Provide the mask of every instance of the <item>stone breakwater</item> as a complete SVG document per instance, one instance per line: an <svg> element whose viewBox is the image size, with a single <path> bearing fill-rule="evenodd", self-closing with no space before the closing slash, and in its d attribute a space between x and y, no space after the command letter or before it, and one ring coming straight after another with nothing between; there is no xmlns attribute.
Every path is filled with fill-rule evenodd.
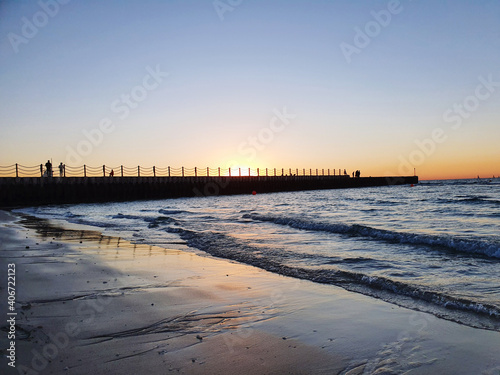
<svg viewBox="0 0 500 375"><path fill-rule="evenodd" d="M244 194L256 194L276 192L367 187L412 184L418 183L418 176L390 177L368 177L352 178L348 176L235 176L231 177L53 177L49 178L33 177L27 177L21 178L9 177L0 178L0 207L9 207L54 204L102 202L205 196Z"/></svg>

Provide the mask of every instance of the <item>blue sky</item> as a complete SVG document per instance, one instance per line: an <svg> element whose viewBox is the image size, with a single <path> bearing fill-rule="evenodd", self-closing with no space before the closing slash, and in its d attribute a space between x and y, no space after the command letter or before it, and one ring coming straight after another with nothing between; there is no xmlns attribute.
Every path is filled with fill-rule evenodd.
<svg viewBox="0 0 500 375"><path fill-rule="evenodd" d="M16 163L33 166L51 158L57 163L98 165L229 166L362 169L367 175L402 174L414 166L420 175L427 178L500 174L500 106L500 36L500 3L496 1L273 1L226 0L216 1L115 1L43 0L37 1L5 1L0 7L0 166ZM370 42L359 49L355 39L359 29ZM341 45L350 45L358 50L346 58ZM290 114L284 121L273 117L282 112ZM107 133L98 127L103 120L108 122ZM441 136L431 139L434 129L442 129ZM491 83L480 89L481 99L474 92L485 82ZM159 78L147 77L152 71L161 72ZM469 108L458 113L456 103ZM445 120L443 116L451 108Z"/></svg>

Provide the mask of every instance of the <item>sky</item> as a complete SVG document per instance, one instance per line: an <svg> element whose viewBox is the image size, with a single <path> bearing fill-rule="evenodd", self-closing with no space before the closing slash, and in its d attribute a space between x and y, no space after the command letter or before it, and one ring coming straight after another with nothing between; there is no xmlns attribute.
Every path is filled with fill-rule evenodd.
<svg viewBox="0 0 500 375"><path fill-rule="evenodd" d="M362 176L411 175L415 172L422 179L492 177L500 175L500 2L496 0L457 1L405 0L376 1L324 0L136 0L63 0L0 1L0 167L18 163L29 167L51 160L72 166L101 165L196 167L306 168L360 170Z"/></svg>

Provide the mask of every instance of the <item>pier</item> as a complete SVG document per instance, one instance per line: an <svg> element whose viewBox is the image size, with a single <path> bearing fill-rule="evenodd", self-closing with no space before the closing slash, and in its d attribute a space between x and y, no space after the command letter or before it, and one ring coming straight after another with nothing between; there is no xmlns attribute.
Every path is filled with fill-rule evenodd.
<svg viewBox="0 0 500 375"><path fill-rule="evenodd" d="M256 194L278 192L326 189L353 188L410 184L418 183L418 176L372 177L352 177L339 169L304 169L264 168L260 169L222 168L148 167L110 167L105 165L94 167L85 165L77 167L65 166L61 169L56 164L48 174L44 165L26 166L16 164L8 166L0 166L0 208L54 204L69 204L139 200L243 194Z"/></svg>
<svg viewBox="0 0 500 375"><path fill-rule="evenodd" d="M164 177L61 177L0 177L0 207L32 206L36 205L122 201L190 197L200 197L239 194L250 194L325 189L354 188L409 184L418 184L418 176L392 177L365 177L353 178L347 175L335 176L322 175L302 176L291 176L206 176Z"/></svg>

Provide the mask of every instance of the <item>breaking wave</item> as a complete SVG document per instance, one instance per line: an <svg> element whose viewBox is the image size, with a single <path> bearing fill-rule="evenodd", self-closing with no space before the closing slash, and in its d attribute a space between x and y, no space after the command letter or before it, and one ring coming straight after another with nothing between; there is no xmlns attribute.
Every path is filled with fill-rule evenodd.
<svg viewBox="0 0 500 375"><path fill-rule="evenodd" d="M178 227L165 227L164 230L170 233L176 233L185 241L188 246L201 250L213 256L233 260L261 268L268 271L291 277L308 280L314 282L339 286L347 290L354 291L385 300L404 306L410 307L403 297L430 304L445 311L459 311L477 314L495 319L500 319L500 310L497 306L480 303L466 298L457 298L440 292L428 290L423 286L394 280L384 277L373 276L362 273L337 269L321 269L287 265L285 260L308 255L267 248L255 247L223 233L211 232L199 232ZM365 258L355 259L347 259L347 262L362 262L371 260ZM445 313L440 315L446 318L452 318Z"/></svg>
<svg viewBox="0 0 500 375"><path fill-rule="evenodd" d="M269 222L280 225L285 225L296 229L325 232L363 237L370 239L406 244L421 245L444 248L448 250L459 252L479 255L496 258L500 258L500 243L491 241L486 241L456 238L449 236L440 236L412 233L399 232L374 228L367 226L355 224L335 223L327 223L296 218L280 216L263 215L254 213L252 214L244 214L242 218L265 222Z"/></svg>

